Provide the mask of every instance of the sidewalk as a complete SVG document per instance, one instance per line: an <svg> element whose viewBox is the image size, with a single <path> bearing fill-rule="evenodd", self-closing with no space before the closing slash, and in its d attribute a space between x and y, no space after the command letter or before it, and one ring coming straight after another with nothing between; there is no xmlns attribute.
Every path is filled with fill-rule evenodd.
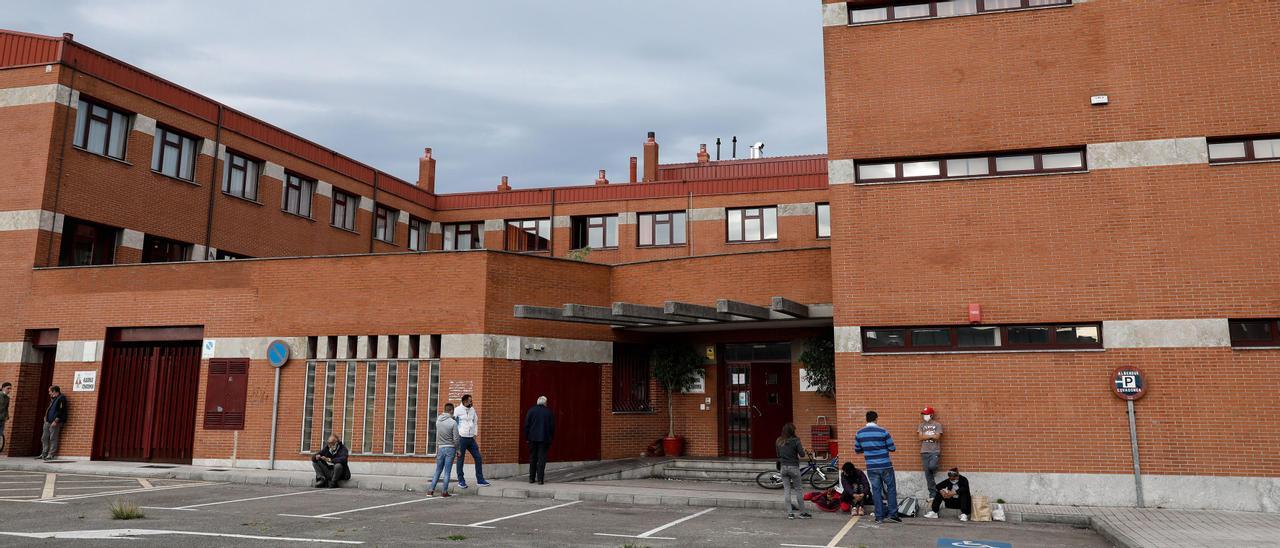
<svg viewBox="0 0 1280 548"><path fill-rule="evenodd" d="M1066 523L1091 527L1109 541L1124 548L1147 548L1223 546L1240 547L1280 547L1280 515L1272 513L1232 512L1224 511L1149 509L1028 505L1024 504L1006 504L1005 509L1011 521Z"/></svg>

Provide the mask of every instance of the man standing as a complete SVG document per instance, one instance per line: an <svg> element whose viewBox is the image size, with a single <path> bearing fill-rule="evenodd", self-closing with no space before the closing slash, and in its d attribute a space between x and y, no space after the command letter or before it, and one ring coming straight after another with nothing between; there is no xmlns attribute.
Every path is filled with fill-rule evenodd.
<svg viewBox="0 0 1280 548"><path fill-rule="evenodd" d="M350 471L348 467L348 450L335 433L327 437L327 444L311 459L316 475L314 487L337 488L340 481L350 480Z"/></svg>
<svg viewBox="0 0 1280 548"><path fill-rule="evenodd" d="M918 438L921 442L921 457L926 484L928 491L928 498L932 501L937 495L935 476L939 467L940 455L940 440L943 433L943 426L933 419L934 411L933 407L925 407L921 412L923 420L918 427Z"/></svg>
<svg viewBox="0 0 1280 548"><path fill-rule="evenodd" d="M445 403L443 411L436 419L436 465L434 475L428 489L427 496L434 496L436 487L442 474L444 478L444 486L441 497L450 497L449 489L450 477L458 441L457 434L456 421L453 416L454 408L453 403Z"/></svg>
<svg viewBox="0 0 1280 548"><path fill-rule="evenodd" d="M548 451L554 435L555 423L554 413L548 409L546 396L539 396L535 405L527 411L524 426L525 436L529 446L530 456L529 483L543 484Z"/></svg>
<svg viewBox="0 0 1280 548"><path fill-rule="evenodd" d="M36 459L51 460L55 459L58 449L60 432L67 419L67 399L61 392L60 387L54 385L47 390L51 400L46 412L42 435L42 453Z"/></svg>
<svg viewBox="0 0 1280 548"><path fill-rule="evenodd" d="M6 444L5 431L5 424L9 416L10 396L12 389L12 384L8 382L4 382L0 387L0 452L2 452Z"/></svg>
<svg viewBox="0 0 1280 548"><path fill-rule="evenodd" d="M968 479L960 475L957 468L953 468L948 471L946 480L937 484L935 488L938 494L932 499L931 510L923 517L933 519L939 518L937 512L944 503L949 508L958 509L962 512L959 517L960 521L967 521L972 511L972 499Z"/></svg>
<svg viewBox="0 0 1280 548"><path fill-rule="evenodd" d="M896 483L893 467L889 453L897 450L891 435L875 423L879 415L874 411L868 411L865 416L867 424L855 434L855 453L863 454L866 464L866 472L869 480L873 502L875 506L875 523L880 524L886 520L898 523L902 523L897 514Z"/></svg>
<svg viewBox="0 0 1280 548"><path fill-rule="evenodd" d="M484 479L482 459L478 445L475 439L478 432L478 420L471 394L464 394L461 400L462 405L453 412L457 421L459 441L456 470L458 477L458 486L463 489L467 488L464 472L465 456L469 450L475 461L475 468L477 483L481 486L489 486L488 482Z"/></svg>

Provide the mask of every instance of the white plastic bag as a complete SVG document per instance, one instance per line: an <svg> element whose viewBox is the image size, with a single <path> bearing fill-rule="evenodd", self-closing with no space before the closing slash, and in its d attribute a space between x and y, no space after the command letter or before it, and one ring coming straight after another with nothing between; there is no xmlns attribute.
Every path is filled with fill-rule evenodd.
<svg viewBox="0 0 1280 548"><path fill-rule="evenodd" d="M1005 510L1004 512L1003 504L996 504L994 509L992 512L992 520L1001 522L1006 521Z"/></svg>

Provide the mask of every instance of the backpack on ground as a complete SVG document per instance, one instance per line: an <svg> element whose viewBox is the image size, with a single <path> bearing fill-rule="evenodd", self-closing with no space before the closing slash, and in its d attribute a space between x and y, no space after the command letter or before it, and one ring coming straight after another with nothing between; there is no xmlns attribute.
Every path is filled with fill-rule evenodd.
<svg viewBox="0 0 1280 548"><path fill-rule="evenodd" d="M917 517L919 505L917 499L911 497L907 497L900 500L897 511L898 516L905 517Z"/></svg>

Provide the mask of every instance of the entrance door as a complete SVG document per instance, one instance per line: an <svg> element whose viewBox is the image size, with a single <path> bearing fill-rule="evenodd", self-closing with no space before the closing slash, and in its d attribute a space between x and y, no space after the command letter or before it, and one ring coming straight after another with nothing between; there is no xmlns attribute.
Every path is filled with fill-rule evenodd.
<svg viewBox="0 0 1280 548"><path fill-rule="evenodd" d="M759 459L776 459L775 441L783 425L792 420L790 363L731 363L727 365L726 430L726 455Z"/></svg>
<svg viewBox="0 0 1280 548"><path fill-rule="evenodd" d="M115 344L105 351L99 386L98 409L94 434L93 459L183 463L190 464L192 456L200 365L200 343L145 344Z"/></svg>
<svg viewBox="0 0 1280 548"><path fill-rule="evenodd" d="M553 362L527 362L522 362L519 421L520 437L520 463L529 463L529 453L523 427L524 415L540 396L548 397L548 406L554 413L556 422L555 437L548 454L548 462L564 462L600 460L601 450L601 372L599 364L588 364Z"/></svg>
<svg viewBox="0 0 1280 548"><path fill-rule="evenodd" d="M50 400L48 390L52 383L56 351L54 347L35 347L40 357L37 376L38 380L35 401L35 406L30 408L33 412L31 416L32 432L28 453L32 455L38 455L42 449L42 438L44 421Z"/></svg>

